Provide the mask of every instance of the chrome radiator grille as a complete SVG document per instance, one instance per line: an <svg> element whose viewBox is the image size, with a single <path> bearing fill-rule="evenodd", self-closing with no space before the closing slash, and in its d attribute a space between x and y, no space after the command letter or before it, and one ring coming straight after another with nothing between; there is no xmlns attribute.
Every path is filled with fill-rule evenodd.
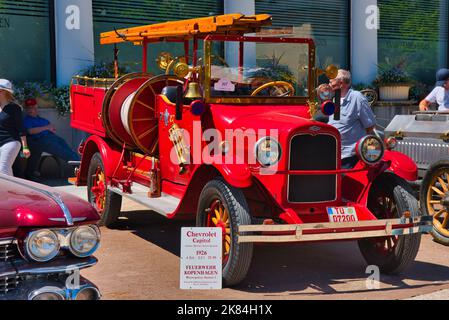
<svg viewBox="0 0 449 320"><path fill-rule="evenodd" d="M18 276L9 276L11 277L0 278L0 294L5 294L17 288L20 283L20 277Z"/></svg>
<svg viewBox="0 0 449 320"><path fill-rule="evenodd" d="M16 244L11 243L7 243L9 244L4 244L0 245L0 262L5 262L13 259L18 256Z"/></svg>
<svg viewBox="0 0 449 320"><path fill-rule="evenodd" d="M0 266L14 259L18 256L17 246L13 242L12 240L4 240L0 242ZM0 278L0 295L5 294L17 288L18 284L19 286L20 279L18 276L13 275L9 276Z"/></svg>
<svg viewBox="0 0 449 320"><path fill-rule="evenodd" d="M300 134L293 137L290 146L290 158L289 169L295 171L328 171L337 170L338 145L337 140L334 136L324 134L318 135ZM289 175L288 198L289 202L294 203L313 203L328 202L336 200L337 196L337 175Z"/></svg>
<svg viewBox="0 0 449 320"><path fill-rule="evenodd" d="M396 151L403 153L407 155L415 161L419 169L426 170L428 169L430 165L440 160L444 157L449 156L449 144L443 141L438 139L424 138L417 138L407 137L402 140L398 140L398 144L395 150Z"/></svg>

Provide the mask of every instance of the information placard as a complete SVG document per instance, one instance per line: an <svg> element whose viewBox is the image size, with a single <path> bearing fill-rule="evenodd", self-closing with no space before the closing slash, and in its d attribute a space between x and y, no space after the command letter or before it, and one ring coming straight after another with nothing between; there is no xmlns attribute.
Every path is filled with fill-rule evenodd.
<svg viewBox="0 0 449 320"><path fill-rule="evenodd" d="M181 237L180 288L184 290L217 290L222 289L222 228L182 228Z"/></svg>

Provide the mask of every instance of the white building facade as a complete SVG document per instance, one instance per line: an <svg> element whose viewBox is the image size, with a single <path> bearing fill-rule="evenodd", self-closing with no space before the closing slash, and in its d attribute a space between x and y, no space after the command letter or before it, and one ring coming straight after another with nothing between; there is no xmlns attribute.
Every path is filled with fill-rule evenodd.
<svg viewBox="0 0 449 320"><path fill-rule="evenodd" d="M7 49L0 51L0 78L9 78L17 82L30 81L42 81L65 85L69 83L70 78L95 63L112 60L112 48L99 46L99 33L117 28L211 15L240 12L246 14L267 13L273 15L273 27L300 37L313 37L317 45L317 62L322 67L331 63L352 70L355 83L370 84L375 78L379 69L386 65L401 65L418 81L431 85L436 69L448 66L449 0L411 0L406 2L397 0L198 0L138 0L134 1L66 0L38 0L16 1L2 0L0 4L0 39ZM139 69L140 53L132 47L119 47L121 60L130 68ZM149 53L149 61L155 60L156 54Z"/></svg>

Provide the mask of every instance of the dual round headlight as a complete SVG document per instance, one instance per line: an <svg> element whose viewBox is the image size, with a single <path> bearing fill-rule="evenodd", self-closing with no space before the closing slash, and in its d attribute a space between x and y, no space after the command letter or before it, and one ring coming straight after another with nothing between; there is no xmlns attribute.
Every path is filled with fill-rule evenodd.
<svg viewBox="0 0 449 320"><path fill-rule="evenodd" d="M385 151L385 147L383 142L378 136L369 136L365 137L361 140L359 142L356 149L358 157L365 163L369 165L375 165L379 163L382 159L384 155Z"/></svg>
<svg viewBox="0 0 449 320"><path fill-rule="evenodd" d="M100 234L98 228L93 226L83 226L74 230L71 235L70 240L70 244L69 248L72 253L76 256L82 258L92 255L97 249L100 241Z"/></svg>
<svg viewBox="0 0 449 320"><path fill-rule="evenodd" d="M25 247L28 257L35 261L40 262L46 262L54 258L59 254L60 246L60 241L58 235L54 231L48 230L40 230L30 234L25 242Z"/></svg>
<svg viewBox="0 0 449 320"><path fill-rule="evenodd" d="M280 161L282 153L281 147L279 143L274 139L270 137L264 137L257 142L255 148L255 153L257 161L264 167L268 167L272 166L276 164Z"/></svg>
<svg viewBox="0 0 449 320"><path fill-rule="evenodd" d="M31 232L25 240L24 245L25 252L28 258L37 262L47 262L53 259L59 254L61 247L65 249L69 249L71 253L77 257L83 258L92 255L98 248L100 241L100 234L99 229L95 226L81 226L68 233L56 230L56 231L45 229Z"/></svg>

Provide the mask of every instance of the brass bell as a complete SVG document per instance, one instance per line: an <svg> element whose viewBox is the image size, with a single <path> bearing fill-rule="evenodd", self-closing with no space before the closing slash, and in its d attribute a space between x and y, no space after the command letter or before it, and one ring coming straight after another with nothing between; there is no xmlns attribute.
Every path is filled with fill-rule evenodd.
<svg viewBox="0 0 449 320"><path fill-rule="evenodd" d="M202 94L200 88L199 83L195 82L190 82L188 86L187 93L186 91L185 98L190 99L200 99L202 98Z"/></svg>

